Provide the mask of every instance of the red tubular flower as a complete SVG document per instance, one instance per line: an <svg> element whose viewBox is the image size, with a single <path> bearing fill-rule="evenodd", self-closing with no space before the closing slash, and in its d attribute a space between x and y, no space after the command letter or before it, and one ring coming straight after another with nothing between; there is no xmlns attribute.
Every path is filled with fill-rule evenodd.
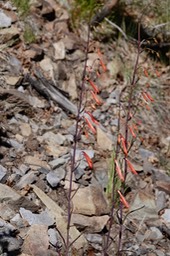
<svg viewBox="0 0 170 256"><path fill-rule="evenodd" d="M97 125L99 125L99 123L89 111L86 111L86 112L90 117L93 123Z"/></svg>
<svg viewBox="0 0 170 256"><path fill-rule="evenodd" d="M93 169L93 164L91 159L87 153L83 151L83 154L88 164L90 169Z"/></svg>
<svg viewBox="0 0 170 256"><path fill-rule="evenodd" d="M136 175L138 174L129 160L126 158L126 161L129 168L132 173Z"/></svg>
<svg viewBox="0 0 170 256"><path fill-rule="evenodd" d="M120 180L124 182L124 177L122 173L119 165L117 161L118 160L115 160L116 170L118 175L120 179Z"/></svg>
<svg viewBox="0 0 170 256"><path fill-rule="evenodd" d="M101 105L102 104L101 100L97 97L97 93L96 95L92 90L91 92L92 96L94 100L95 100L98 105Z"/></svg>
<svg viewBox="0 0 170 256"><path fill-rule="evenodd" d="M99 58L100 64L104 72L108 71L107 70L106 66L102 60L102 54L99 48L97 51Z"/></svg>
<svg viewBox="0 0 170 256"><path fill-rule="evenodd" d="M159 77L161 76L160 71L159 73L157 69L155 72L156 72L156 76Z"/></svg>
<svg viewBox="0 0 170 256"><path fill-rule="evenodd" d="M121 142L123 151L126 156L128 155L127 149L125 141L125 139L122 135L121 140Z"/></svg>
<svg viewBox="0 0 170 256"><path fill-rule="evenodd" d="M136 134L134 132L132 127L130 126L128 126L130 131L130 132L134 138L136 138Z"/></svg>
<svg viewBox="0 0 170 256"><path fill-rule="evenodd" d="M154 102L154 100L148 92L145 92L145 93L147 97L150 101Z"/></svg>
<svg viewBox="0 0 170 256"><path fill-rule="evenodd" d="M149 77L148 71L145 69L144 70L144 75L147 77Z"/></svg>
<svg viewBox="0 0 170 256"><path fill-rule="evenodd" d="M146 94L146 92L142 92L143 99L147 102L148 102L148 98Z"/></svg>
<svg viewBox="0 0 170 256"><path fill-rule="evenodd" d="M99 90L97 86L93 81L89 79L88 81L96 93L99 93Z"/></svg>
<svg viewBox="0 0 170 256"><path fill-rule="evenodd" d="M126 208L129 208L129 204L128 203L124 197L119 190L117 192L119 193L120 199L123 204Z"/></svg>
<svg viewBox="0 0 170 256"><path fill-rule="evenodd" d="M92 125L88 119L89 118L84 117L85 120L88 126L93 133L96 134L96 130L94 126Z"/></svg>

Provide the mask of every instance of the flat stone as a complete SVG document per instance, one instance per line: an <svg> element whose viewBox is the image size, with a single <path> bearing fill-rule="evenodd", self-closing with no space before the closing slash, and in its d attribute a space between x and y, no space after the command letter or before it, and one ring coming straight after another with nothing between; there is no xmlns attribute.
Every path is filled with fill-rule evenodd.
<svg viewBox="0 0 170 256"><path fill-rule="evenodd" d="M48 212L47 210L43 211L42 212L38 214L34 214L30 211L23 208L19 208L21 209L19 211L23 219L28 220L26 221L30 224L28 225L41 224L49 226L52 226L54 224L54 220L50 217Z"/></svg>
<svg viewBox="0 0 170 256"><path fill-rule="evenodd" d="M73 100L77 99L78 95L77 92L77 86L75 74L71 74L69 80L70 81L65 81L65 82L62 87L64 90L68 92L71 97L72 101Z"/></svg>
<svg viewBox="0 0 170 256"><path fill-rule="evenodd" d="M5 79L7 84L12 86L16 86L21 80L21 77L19 76L5 76Z"/></svg>
<svg viewBox="0 0 170 256"><path fill-rule="evenodd" d="M166 223L170 223L170 209L165 209L164 212L161 217L165 222L166 220Z"/></svg>
<svg viewBox="0 0 170 256"><path fill-rule="evenodd" d="M0 203L0 215L3 220L8 221L13 218L14 214L15 216L15 211L10 208L10 206L9 206L4 202L5 203Z"/></svg>
<svg viewBox="0 0 170 256"><path fill-rule="evenodd" d="M21 198L21 195L15 191L15 190L8 186L0 183L0 202L12 200L13 201L17 200Z"/></svg>
<svg viewBox="0 0 170 256"><path fill-rule="evenodd" d="M48 231L49 239L50 243L54 246L56 246L56 245L58 241L58 235L55 229L50 228Z"/></svg>
<svg viewBox="0 0 170 256"><path fill-rule="evenodd" d="M0 181L2 181L2 179L6 176L7 172L7 169L5 168L1 165L0 166Z"/></svg>
<svg viewBox="0 0 170 256"><path fill-rule="evenodd" d="M36 170L40 168L41 167L46 169L50 169L50 167L47 163L47 162L42 160L35 156L27 156L26 155L24 164L27 164L32 168Z"/></svg>
<svg viewBox="0 0 170 256"><path fill-rule="evenodd" d="M15 27L11 27L9 28L1 29L0 32L0 39L2 44L6 44L8 42L12 40L15 40L18 36L19 38L19 32L17 28Z"/></svg>
<svg viewBox="0 0 170 256"><path fill-rule="evenodd" d="M110 135L109 135L98 126L97 127L97 143L100 148L104 150L107 150L112 151L113 149L113 141Z"/></svg>
<svg viewBox="0 0 170 256"><path fill-rule="evenodd" d="M56 134L50 131L45 133L44 132L43 136L39 136L37 139L41 142L41 141L45 141L46 143L51 144L56 146L57 145L63 145L66 139L65 136L61 135L63 134L58 133Z"/></svg>
<svg viewBox="0 0 170 256"><path fill-rule="evenodd" d="M155 227L151 227L150 229L146 231L145 236L145 240L148 240L155 241L163 239L163 235L159 229Z"/></svg>
<svg viewBox="0 0 170 256"><path fill-rule="evenodd" d="M0 28L10 27L12 22L11 18L6 15L1 9L0 12Z"/></svg>
<svg viewBox="0 0 170 256"><path fill-rule="evenodd" d="M87 215L89 216L94 215L100 216L101 215L108 214L109 210L109 208L108 203L100 186L94 186L90 185L90 186L83 188L78 189L72 200L73 206L73 213L77 213Z"/></svg>
<svg viewBox="0 0 170 256"><path fill-rule="evenodd" d="M109 217L108 215L98 216L93 216L91 217L79 214L72 214L72 221L75 226L80 230L82 229L83 231L85 228L86 232L95 233L97 233L101 232L106 225L109 219Z"/></svg>
<svg viewBox="0 0 170 256"><path fill-rule="evenodd" d="M31 171L29 172L22 177L21 178L20 180L16 185L17 188L21 189L28 185L33 183L34 182L38 179L36 174L38 174L34 171Z"/></svg>
<svg viewBox="0 0 170 256"><path fill-rule="evenodd" d="M57 187L57 186L62 179L64 179L65 175L65 170L61 167L53 171L51 171L47 174L46 178L49 184L53 187Z"/></svg>
<svg viewBox="0 0 170 256"><path fill-rule="evenodd" d="M20 128L22 136L27 137L31 135L32 131L30 125L27 123L22 123L21 125L20 123Z"/></svg>
<svg viewBox="0 0 170 256"><path fill-rule="evenodd" d="M48 236L48 226L35 224L36 225L32 225L27 233L27 235L24 241L24 243L22 249L23 253L27 253L30 254L30 250L32 255L41 256L48 256L49 239Z"/></svg>
<svg viewBox="0 0 170 256"><path fill-rule="evenodd" d="M145 221L151 219L158 219L158 216L156 204L154 196L141 190L136 193L135 192L135 196L132 200L131 198L131 203L129 211L132 212L129 216L130 219L145 220ZM139 210L135 211L133 211L137 209L140 208ZM144 208L141 208L142 207Z"/></svg>
<svg viewBox="0 0 170 256"><path fill-rule="evenodd" d="M44 59L39 62L41 63L39 63L41 68L46 72L48 72L49 75L52 79L54 75L54 69L53 64L51 59L47 57L44 58Z"/></svg>
<svg viewBox="0 0 170 256"><path fill-rule="evenodd" d="M57 41L59 42L53 43L54 51L54 56L55 60L60 60L65 59L65 46L63 42L61 41Z"/></svg>
<svg viewBox="0 0 170 256"><path fill-rule="evenodd" d="M66 160L65 159L61 157L62 158L58 158L53 160L49 162L49 164L54 170L54 168L58 168L59 167L65 163L66 163Z"/></svg>

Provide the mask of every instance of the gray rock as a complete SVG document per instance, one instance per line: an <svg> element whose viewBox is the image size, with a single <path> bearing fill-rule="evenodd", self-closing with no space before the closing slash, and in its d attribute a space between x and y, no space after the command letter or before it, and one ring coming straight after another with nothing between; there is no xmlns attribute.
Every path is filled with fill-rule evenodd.
<svg viewBox="0 0 170 256"><path fill-rule="evenodd" d="M21 175L21 176L25 174L26 174L26 173L29 169L29 167L24 164L21 164L19 167L19 168Z"/></svg>
<svg viewBox="0 0 170 256"><path fill-rule="evenodd" d="M159 250L155 250L156 255L159 256L165 256L165 254L163 251ZM167 256L167 253L166 255Z"/></svg>
<svg viewBox="0 0 170 256"><path fill-rule="evenodd" d="M3 184L0 184L0 202L12 200L14 201L20 199L21 197L15 190L8 186Z"/></svg>
<svg viewBox="0 0 170 256"><path fill-rule="evenodd" d="M85 236L87 240L88 241L89 241L92 246L97 250L102 250L102 244L103 240L101 235L97 234L86 234Z"/></svg>
<svg viewBox="0 0 170 256"><path fill-rule="evenodd" d="M1 9L0 12L0 28L10 27L11 26L11 22L12 22L11 18L6 15Z"/></svg>
<svg viewBox="0 0 170 256"><path fill-rule="evenodd" d="M165 209L165 210L162 216L161 216L166 223L170 224L170 209Z"/></svg>
<svg viewBox="0 0 170 256"><path fill-rule="evenodd" d="M13 139L9 139L9 142L13 148L14 147L17 151L19 151L23 149L23 144L20 144L20 143Z"/></svg>
<svg viewBox="0 0 170 256"><path fill-rule="evenodd" d="M64 41L58 41L57 43L53 43L54 51L54 56L55 60L61 60L65 58L65 46L63 42Z"/></svg>
<svg viewBox="0 0 170 256"><path fill-rule="evenodd" d="M166 207L166 193L163 191L156 190L155 192L156 198L156 203L157 211L159 212Z"/></svg>
<svg viewBox="0 0 170 256"><path fill-rule="evenodd" d="M5 168L1 165L0 166L0 182L1 182L3 178L4 178L7 173L7 169Z"/></svg>
<svg viewBox="0 0 170 256"><path fill-rule="evenodd" d="M109 217L108 215L98 216L91 216L91 217L79 214L72 214L72 221L74 225L78 228L84 230L85 228L86 232L94 233L98 233L101 232L106 225L109 219Z"/></svg>
<svg viewBox="0 0 170 256"><path fill-rule="evenodd" d="M30 224L28 225L41 224L45 225L50 226L54 224L54 220L50 217L48 211L46 210L42 212L39 214L34 214L30 211L23 208L19 208L21 209L19 211L23 219L28 220L26 221Z"/></svg>
<svg viewBox="0 0 170 256"><path fill-rule="evenodd" d="M139 148L139 152L140 156L144 159L148 159L149 157L154 156L154 153L148 150L143 148Z"/></svg>
<svg viewBox="0 0 170 256"><path fill-rule="evenodd" d="M53 171L51 171L48 173L46 178L48 182L52 187L56 187L63 178L64 180L65 175L65 171L64 169L60 167Z"/></svg>
<svg viewBox="0 0 170 256"><path fill-rule="evenodd" d="M37 180L37 175L36 177L37 172L33 171L31 171L29 172L22 177L21 178L17 185L15 186L20 189L21 189L25 187L26 185L31 184L35 181Z"/></svg>
<svg viewBox="0 0 170 256"><path fill-rule="evenodd" d="M56 145L54 146L59 145L63 145L66 139L65 136L64 136L61 134L60 133L56 134L51 131L47 132L40 137L40 136L37 138L40 142L44 140L46 142L49 144Z"/></svg>
<svg viewBox="0 0 170 256"><path fill-rule="evenodd" d="M21 248L22 240L20 239L19 241L16 237L15 239L16 228L10 224L1 219L0 218L0 252L1 250L3 251L12 252ZM1 247L2 244L3 247Z"/></svg>
<svg viewBox="0 0 170 256"><path fill-rule="evenodd" d="M72 199L73 207L73 213L77 213L87 215L89 216L94 215L99 216L104 214L108 214L109 210L109 208L108 203L104 194L100 186L98 185L90 185L90 186L83 188L79 188L76 193Z"/></svg>
<svg viewBox="0 0 170 256"><path fill-rule="evenodd" d="M26 137L30 136L31 132L32 132L31 129L30 125L27 123L21 123L20 126L20 128L22 136Z"/></svg>
<svg viewBox="0 0 170 256"><path fill-rule="evenodd" d="M0 203L0 215L3 220L8 221L12 218L13 218L14 214L15 216L15 211L11 209L9 205L6 204L8 203L3 202L5 203Z"/></svg>
<svg viewBox="0 0 170 256"><path fill-rule="evenodd" d="M158 240L160 241L163 237L163 235L159 229L155 227L151 227L150 229L146 231L145 236L145 240L147 240L158 241Z"/></svg>
<svg viewBox="0 0 170 256"><path fill-rule="evenodd" d="M24 243L22 248L22 252L29 255L30 253L30 247L31 249L31 254L33 255L42 256L40 255L47 256L48 256L49 239L47 231L48 231L48 227L45 225L40 225L34 224L36 225L32 225L27 233L27 235L25 238Z"/></svg>
<svg viewBox="0 0 170 256"><path fill-rule="evenodd" d="M57 246L56 245L58 241L58 235L55 229L50 228L48 231L49 241L53 246Z"/></svg>
<svg viewBox="0 0 170 256"><path fill-rule="evenodd" d="M61 157L62 158L58 158L53 160L49 162L49 165L52 166L53 170L55 168L57 168L64 164L65 162L66 164L66 160L65 159Z"/></svg>

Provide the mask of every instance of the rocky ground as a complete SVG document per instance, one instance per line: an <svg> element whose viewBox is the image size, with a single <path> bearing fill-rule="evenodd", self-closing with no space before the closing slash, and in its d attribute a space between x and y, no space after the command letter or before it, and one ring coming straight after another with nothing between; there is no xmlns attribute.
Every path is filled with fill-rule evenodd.
<svg viewBox="0 0 170 256"><path fill-rule="evenodd" d="M73 138L76 120L78 94L80 87L85 58L87 34L87 27L83 26L74 33L70 27L70 18L67 6L52 0L32 2L30 13L25 17L20 16L16 8L8 1L1 1L0 6L0 136L0 255L44 256L57 255L56 248L62 247L62 240L58 231L65 237L65 231L67 207L67 196L69 185L70 158L72 153ZM143 140L137 140L131 152L131 159L138 173L135 177L129 173L127 179L128 192L126 198L130 205L129 211L134 211L127 216L123 229L123 255L170 256L170 160L170 136L169 132L170 118L170 106L169 73L170 67L147 57L147 52L142 52L139 62L142 68L149 71L149 77L140 72L139 87L150 83L149 89L154 101L149 110L142 107L137 115L141 122L139 133ZM136 56L136 46L122 38L118 40L110 40L106 43L90 33L90 47L88 57L88 66L92 65L99 57L96 49L101 49L103 62L107 67L107 71L96 79L100 92L99 97L102 104L92 110L90 106L92 102L89 93L86 105L100 123L94 136L90 131L88 139L83 131L75 154L79 165L74 174L73 189L77 191L73 198L73 208L72 221L74 225L70 234L73 240L83 231L82 235L73 245L76 255L102 255L103 242L108 228L110 207L108 198L105 193L108 187L111 158L116 139L119 96L123 87L127 86L131 77ZM113 240L109 255L116 255L119 226L118 220L115 215L115 221L111 233ZM88 165L82 156L83 150L93 159L94 171L89 170ZM140 208L137 212L132 210Z"/></svg>

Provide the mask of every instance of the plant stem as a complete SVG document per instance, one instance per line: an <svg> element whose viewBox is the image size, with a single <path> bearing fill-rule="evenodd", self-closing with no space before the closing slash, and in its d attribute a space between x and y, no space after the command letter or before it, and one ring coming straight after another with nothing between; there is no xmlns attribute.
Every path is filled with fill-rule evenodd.
<svg viewBox="0 0 170 256"><path fill-rule="evenodd" d="M76 124L74 138L73 151L71 159L70 176L69 184L68 199L68 208L67 212L68 216L67 223L67 228L66 247L66 254L67 256L69 255L70 245L70 235L71 219L72 211L71 207L72 189L73 174L75 170L76 166L76 156L77 146L79 138L79 131L80 133L79 125L81 120L81 116L83 104L83 96L85 89L85 79L87 62L89 46L90 36L90 27L88 27L88 33L86 49L85 57L84 70L83 68L82 80L79 97L78 103L78 107L76 119Z"/></svg>
<svg viewBox="0 0 170 256"><path fill-rule="evenodd" d="M128 147L128 141L129 133L128 124L131 110L132 106L133 96L134 88L138 80L136 79L138 66L139 64L139 59L141 48L140 28L140 22L138 25L138 39L137 50L137 54L136 61L134 66L132 80L130 86L130 90L128 102L128 108L126 116L125 129L125 143L127 149ZM122 243L123 225L123 207L121 202L120 205L120 225L119 232L118 251L118 256L122 248ZM126 181L128 167L127 165L127 161L125 161L124 170L124 180ZM124 182L123 187L123 195L125 192L125 188L126 182ZM126 156L124 153L124 158L125 160Z"/></svg>

